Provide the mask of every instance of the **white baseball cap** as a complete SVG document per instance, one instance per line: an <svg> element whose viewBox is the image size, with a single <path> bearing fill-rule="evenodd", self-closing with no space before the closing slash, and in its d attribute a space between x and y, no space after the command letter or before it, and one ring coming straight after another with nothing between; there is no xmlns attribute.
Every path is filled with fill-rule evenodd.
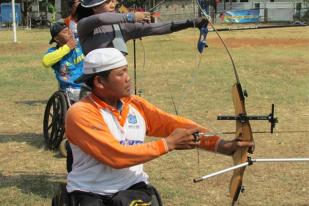
<svg viewBox="0 0 309 206"><path fill-rule="evenodd" d="M96 74L101 72L118 68L124 66L128 65L127 61L123 54L118 50L114 48L99 48L101 49L96 49L90 52L85 56L84 61L83 70L83 74L79 78L74 81L76 83L81 83L86 81L92 77Z"/></svg>

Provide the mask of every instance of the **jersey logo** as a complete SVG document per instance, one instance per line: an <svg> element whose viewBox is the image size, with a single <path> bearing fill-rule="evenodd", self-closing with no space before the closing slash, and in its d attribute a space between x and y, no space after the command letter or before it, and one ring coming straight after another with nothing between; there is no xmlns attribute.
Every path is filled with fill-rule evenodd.
<svg viewBox="0 0 309 206"><path fill-rule="evenodd" d="M137 119L135 115L129 114L128 117L128 122L131 124L136 124L137 123Z"/></svg>
<svg viewBox="0 0 309 206"><path fill-rule="evenodd" d="M122 140L121 139L120 144L125 145L131 145L129 146L143 144L144 142L140 140Z"/></svg>

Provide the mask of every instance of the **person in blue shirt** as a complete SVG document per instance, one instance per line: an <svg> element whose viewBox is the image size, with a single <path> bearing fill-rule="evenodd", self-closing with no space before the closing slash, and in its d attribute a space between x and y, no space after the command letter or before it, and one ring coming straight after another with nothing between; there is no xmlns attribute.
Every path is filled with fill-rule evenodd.
<svg viewBox="0 0 309 206"><path fill-rule="evenodd" d="M50 30L51 38L49 44L56 43L56 46L49 48L43 57L42 62L44 67L50 67L54 70L56 78L59 84L59 89L63 91L68 91L73 94L73 100L76 101L79 99L80 89L81 91L81 85L73 82L82 74L84 55L81 48L80 44L75 40L73 35L69 28L65 24L57 22L51 26Z"/></svg>

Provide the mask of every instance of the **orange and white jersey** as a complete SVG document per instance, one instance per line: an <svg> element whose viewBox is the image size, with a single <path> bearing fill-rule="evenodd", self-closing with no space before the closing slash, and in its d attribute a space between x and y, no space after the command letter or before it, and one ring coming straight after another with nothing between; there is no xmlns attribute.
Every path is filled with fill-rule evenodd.
<svg viewBox="0 0 309 206"><path fill-rule="evenodd" d="M67 187L69 193L76 190L105 195L111 195L121 190L127 189L134 184L141 181L148 183L148 176L143 169L143 164L168 152L167 145L164 138L171 134L177 128L195 128L200 126L190 120L166 113L159 109L142 98L137 96L121 99L122 107L121 112L105 103L93 94L92 94L71 106L67 113L65 126L66 134L71 146L73 154L73 162L72 171L69 173ZM218 141L218 136L209 141L202 141L206 149L213 150ZM157 137L161 137L156 141L144 143L145 135Z"/></svg>

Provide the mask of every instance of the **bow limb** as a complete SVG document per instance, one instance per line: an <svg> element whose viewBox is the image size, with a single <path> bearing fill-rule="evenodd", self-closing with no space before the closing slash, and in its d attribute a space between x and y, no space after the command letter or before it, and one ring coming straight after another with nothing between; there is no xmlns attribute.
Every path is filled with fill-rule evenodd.
<svg viewBox="0 0 309 206"><path fill-rule="evenodd" d="M236 82L232 88L232 97L235 110L235 116L242 116L246 117L247 115L245 107L245 96L240 83L239 78L233 58L229 50L221 36L218 32L214 25L212 24L210 16L205 12L201 6L201 0L195 0L201 12L205 17L219 38L223 45L229 57L233 67L233 71L235 76ZM245 167L243 168L235 169L232 177L230 181L230 195L232 199L232 205L234 205L238 198L239 194L242 189L242 183ZM235 132L236 137L242 141L254 141L250 124L249 120L246 118L236 120L236 134ZM246 162L248 155L248 148L239 148L233 155L233 161L235 165Z"/></svg>
<svg viewBox="0 0 309 206"><path fill-rule="evenodd" d="M234 105L235 111L235 115L238 116L242 116L240 115L246 116L245 101L245 97L242 90L241 84L239 82L235 84L234 84L232 88L232 97ZM232 205L237 201L239 194L242 189L242 182L245 169L245 167L234 170L233 175L230 181L230 195L233 200ZM253 137L251 128L249 120L237 120L236 123L236 134L235 132L236 137L243 141L253 141ZM233 155L233 159L234 165L235 165L246 162L248 157L247 152L248 154L248 148L239 148Z"/></svg>
<svg viewBox="0 0 309 206"><path fill-rule="evenodd" d="M213 30L216 34L220 40L224 47L227 53L232 64L235 76L237 82L239 82L239 78L237 72L235 63L233 58L225 42L214 25L213 24L211 20L211 18L202 7L200 1L203 1L201 0L197 0L195 1L197 5L200 10L202 15L208 20L208 24L211 26Z"/></svg>

